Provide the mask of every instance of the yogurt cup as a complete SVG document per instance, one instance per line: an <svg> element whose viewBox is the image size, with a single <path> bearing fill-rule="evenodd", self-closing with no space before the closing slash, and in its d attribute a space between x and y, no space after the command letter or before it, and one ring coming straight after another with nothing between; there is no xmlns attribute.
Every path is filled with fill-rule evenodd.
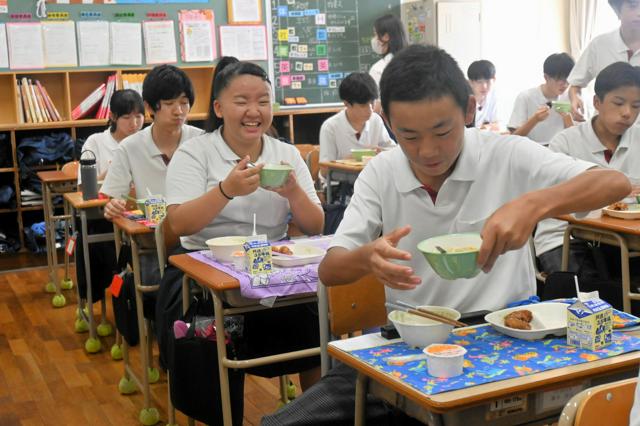
<svg viewBox="0 0 640 426"><path fill-rule="evenodd" d="M239 271L245 271L246 269L246 256L244 251L236 251L231 254L232 262L234 269L238 270Z"/></svg>
<svg viewBox="0 0 640 426"><path fill-rule="evenodd" d="M459 345L447 344L431 344L422 351L427 355L427 369L430 376L441 378L447 378L461 375L463 371L464 356L467 352L465 348Z"/></svg>

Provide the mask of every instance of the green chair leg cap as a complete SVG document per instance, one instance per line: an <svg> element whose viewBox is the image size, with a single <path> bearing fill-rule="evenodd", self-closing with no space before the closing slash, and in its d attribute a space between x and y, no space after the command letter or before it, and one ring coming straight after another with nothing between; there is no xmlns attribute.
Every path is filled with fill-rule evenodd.
<svg viewBox="0 0 640 426"><path fill-rule="evenodd" d="M123 395L128 395L134 393L136 390L136 386L133 380L129 379L125 377L122 377L119 382L118 387L119 392Z"/></svg>
<svg viewBox="0 0 640 426"><path fill-rule="evenodd" d="M61 288L65 290L69 290L74 288L73 287L74 285L72 280L70 279L63 279L61 282Z"/></svg>
<svg viewBox="0 0 640 426"><path fill-rule="evenodd" d="M66 304L66 298L61 294L56 294L52 299L52 303L53 307L58 308L64 307Z"/></svg>
<svg viewBox="0 0 640 426"><path fill-rule="evenodd" d="M111 324L107 323L102 323L97 326L97 334L102 337L110 336L113 332L113 328Z"/></svg>
<svg viewBox="0 0 640 426"><path fill-rule="evenodd" d="M149 367L148 370L148 379L151 384L158 382L160 375L159 371L157 368Z"/></svg>
<svg viewBox="0 0 640 426"><path fill-rule="evenodd" d="M100 351L101 349L101 343L99 339L93 338L89 338L85 343L85 350L89 353L96 353Z"/></svg>
<svg viewBox="0 0 640 426"><path fill-rule="evenodd" d="M156 424L159 420L159 411L155 408L148 408L140 410L139 420L143 425L147 426L151 426Z"/></svg>
<svg viewBox="0 0 640 426"><path fill-rule="evenodd" d="M112 358L112 360L116 361L124 359L123 358L123 353L121 345L115 344L114 344L111 349L110 353Z"/></svg>
<svg viewBox="0 0 640 426"><path fill-rule="evenodd" d="M52 282L47 282L44 289L46 293L54 293L56 292L56 288L54 283Z"/></svg>
<svg viewBox="0 0 640 426"><path fill-rule="evenodd" d="M86 320L82 319L76 319L74 324L74 328L76 333L83 333L88 331L89 327L88 323Z"/></svg>
<svg viewBox="0 0 640 426"><path fill-rule="evenodd" d="M287 386L287 398L291 400L296 398L297 387L296 386L291 380Z"/></svg>
<svg viewBox="0 0 640 426"><path fill-rule="evenodd" d="M88 317L89 311L88 313L88 308L86 306L83 308L84 316L87 317ZM76 308L76 318L81 318L80 313L80 307Z"/></svg>

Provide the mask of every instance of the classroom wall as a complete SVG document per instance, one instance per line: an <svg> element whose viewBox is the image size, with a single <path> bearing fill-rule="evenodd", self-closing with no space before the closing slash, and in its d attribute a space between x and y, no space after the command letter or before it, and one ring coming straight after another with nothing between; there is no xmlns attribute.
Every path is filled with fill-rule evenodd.
<svg viewBox="0 0 640 426"><path fill-rule="evenodd" d="M542 67L545 58L552 53L569 52L569 0L482 0L482 56L495 64L497 71L498 106L501 124L504 128L510 117L513 103L519 92L542 83L543 79Z"/></svg>

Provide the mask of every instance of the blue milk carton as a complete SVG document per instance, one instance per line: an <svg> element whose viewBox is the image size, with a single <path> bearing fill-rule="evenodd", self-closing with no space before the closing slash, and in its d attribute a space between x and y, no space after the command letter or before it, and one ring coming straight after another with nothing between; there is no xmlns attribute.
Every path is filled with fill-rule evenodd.
<svg viewBox="0 0 640 426"><path fill-rule="evenodd" d="M611 305L597 297L577 301L568 307L567 320L567 344L581 348L595 351L611 344L612 340L612 325L613 315Z"/></svg>

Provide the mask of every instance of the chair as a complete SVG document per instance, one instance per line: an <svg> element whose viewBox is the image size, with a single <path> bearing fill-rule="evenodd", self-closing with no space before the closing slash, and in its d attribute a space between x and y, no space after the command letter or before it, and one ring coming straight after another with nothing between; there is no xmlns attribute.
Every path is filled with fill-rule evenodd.
<svg viewBox="0 0 640 426"><path fill-rule="evenodd" d="M298 150L299 151L302 158L305 159L310 151L312 151L318 145L308 144L294 144L294 145Z"/></svg>
<svg viewBox="0 0 640 426"><path fill-rule="evenodd" d="M309 170L314 183L317 183L319 179L319 168L320 170L319 163L320 151L319 146L315 145L313 149L308 152L305 158L306 163Z"/></svg>
<svg viewBox="0 0 640 426"><path fill-rule="evenodd" d="M350 284L330 287L326 287L319 282L318 289L320 320L320 330L322 369L323 375L328 371L329 361L327 346L331 336L351 335L357 332L386 324L387 320L384 285L377 280L373 275L368 275Z"/></svg>
<svg viewBox="0 0 640 426"><path fill-rule="evenodd" d="M634 395L638 379L632 378L589 388L575 395L565 406L559 418L558 426L601 426L605 417L607 426L629 425L630 413L634 400Z"/></svg>
<svg viewBox="0 0 640 426"><path fill-rule="evenodd" d="M72 161L67 163L66 163L62 166L61 170L64 174L77 179L78 174L79 162L77 161Z"/></svg>

